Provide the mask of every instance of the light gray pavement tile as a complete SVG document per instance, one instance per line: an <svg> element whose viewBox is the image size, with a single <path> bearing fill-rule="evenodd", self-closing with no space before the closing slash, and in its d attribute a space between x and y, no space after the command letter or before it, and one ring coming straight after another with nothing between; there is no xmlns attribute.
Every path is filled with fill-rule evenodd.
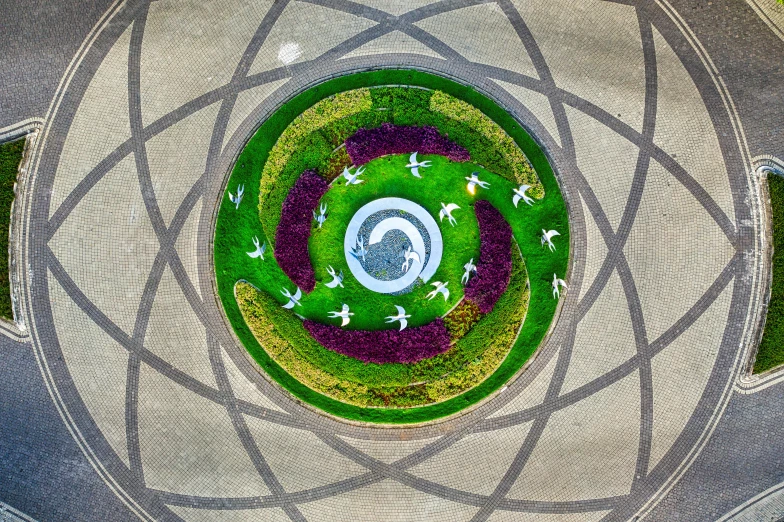
<svg viewBox="0 0 784 522"><path fill-rule="evenodd" d="M330 49L361 32L378 24L372 21L347 13L321 6L292 1L287 6L266 39L249 71L252 75L285 65L278 58L281 47L286 44L296 44L301 54L289 63L296 63L314 59Z"/></svg>
<svg viewBox="0 0 784 522"><path fill-rule="evenodd" d="M653 32L656 49L658 78L658 106L654 138L654 142L679 163L709 194L729 218L733 221L735 214L728 176L712 120L696 86L680 60L658 31L654 27Z"/></svg>
<svg viewBox="0 0 784 522"><path fill-rule="evenodd" d="M784 41L784 6L776 0L747 0L747 1L768 26Z"/></svg>
<svg viewBox="0 0 784 522"><path fill-rule="evenodd" d="M602 292L579 323L577 328L569 366L561 392L565 394L601 376L636 355L635 338L627 301L620 278L614 270Z"/></svg>
<svg viewBox="0 0 784 522"><path fill-rule="evenodd" d="M92 418L117 455L128 465L129 462L126 440L126 376L129 356L127 350L116 342L73 302L51 273L48 278L51 305L61 350L70 374L79 393Z"/></svg>
<svg viewBox="0 0 784 522"><path fill-rule="evenodd" d="M557 351L551 357L529 385L524 388L519 394L505 405L490 416L490 418L499 417L521 411L541 404L544 399L551 379L555 370L558 357Z"/></svg>
<svg viewBox="0 0 784 522"><path fill-rule="evenodd" d="M652 359L653 403L653 422L651 451L649 469L653 469L667 452L694 413L713 370L727 323L732 295L731 284L722 293L694 324L666 348Z"/></svg>
<svg viewBox="0 0 784 522"><path fill-rule="evenodd" d="M411 454L422 449L429 444L437 440L438 438L432 438L412 440L376 440L358 439L347 437L339 437L343 440L358 450L375 459L390 464Z"/></svg>
<svg viewBox="0 0 784 522"><path fill-rule="evenodd" d="M219 102L215 103L191 115L148 140L146 146L151 180L157 202L164 220L167 225L171 222L184 198L194 184L203 174L205 170L210 142L216 117L220 106Z"/></svg>
<svg viewBox="0 0 784 522"><path fill-rule="evenodd" d="M469 435L439 454L409 470L413 475L460 490L485 495L490 495L504 476L526 438L533 423L530 422L498 430Z"/></svg>
<svg viewBox="0 0 784 522"><path fill-rule="evenodd" d="M282 509L276 508L272 508L252 510L238 509L240 510L216 510L202 509L178 506L168 506L172 511L187 522L213 522L217 521L226 522L249 522L253 521L276 522L288 522L291 520Z"/></svg>
<svg viewBox="0 0 784 522"><path fill-rule="evenodd" d="M128 57L131 31L129 27L117 41L96 72L79 105L63 147L57 171L52 188L49 215L53 214L65 199L96 165L120 145L132 137L128 113Z"/></svg>
<svg viewBox="0 0 784 522"><path fill-rule="evenodd" d="M273 2L269 0L222 0L218 2L203 2L199 0L161 0L151 3L146 25L142 49L141 72L141 94L143 123L147 125L182 105L207 92L228 83L247 46Z"/></svg>
<svg viewBox="0 0 784 522"><path fill-rule="evenodd" d="M524 46L512 25L496 3L487 3L450 11L425 19L415 24L448 45L468 60L475 62L511 70L531 77L538 78L535 68ZM486 37L492 32L492 38Z"/></svg>
<svg viewBox="0 0 784 522"><path fill-rule="evenodd" d="M237 367L225 350L222 350L222 357L232 392L236 398L262 407L268 409L285 413L285 411L279 407L267 397L257 388L255 384L248 380Z"/></svg>
<svg viewBox="0 0 784 522"><path fill-rule="evenodd" d="M549 99L546 95L505 81L494 79L493 81L503 88L508 92L532 113L539 121L558 145L561 146L561 141L556 122Z"/></svg>
<svg viewBox="0 0 784 522"><path fill-rule="evenodd" d="M501 511L496 511L488 518L488 522L597 522L602 519L611 511L602 511L578 513L566 514L532 513Z"/></svg>
<svg viewBox="0 0 784 522"><path fill-rule="evenodd" d="M645 78L640 34L635 7L597 0L588 0L576 3L565 0L512 0L539 45L557 86L575 94L598 106L638 131L642 130Z"/></svg>
<svg viewBox="0 0 784 522"><path fill-rule="evenodd" d="M198 250L199 238L198 234L200 218L201 218L202 200L200 199L194 206L189 215L182 228L175 244L175 248L184 268L186 273L193 284L197 292L201 295L201 289L198 268Z"/></svg>
<svg viewBox="0 0 784 522"><path fill-rule="evenodd" d="M289 77L283 79L263 84L241 92L237 96L234 106L225 131L223 146L225 149L226 144L245 120L263 101L280 87L289 81ZM254 124L252 128L257 127Z"/></svg>
<svg viewBox="0 0 784 522"><path fill-rule="evenodd" d="M437 3L438 0L354 0L355 3L366 6L386 12L395 16L399 16L413 10L432 4Z"/></svg>
<svg viewBox="0 0 784 522"><path fill-rule="evenodd" d="M211 497L257 496L270 493L241 444L224 407L191 392L142 363L139 381L138 412L139 439L145 482L150 488L188 495Z"/></svg>
<svg viewBox="0 0 784 522"><path fill-rule="evenodd" d="M144 342L145 347L176 368L210 386L216 389L217 385L211 368L207 344L206 330L189 304L168 265L161 278L151 312Z"/></svg>
<svg viewBox="0 0 784 522"><path fill-rule="evenodd" d="M574 290L579 290L580 296L584 296L597 276L607 256L608 250L604 239L593 217L581 196L580 195L581 207L584 211L584 218L586 233L585 258L584 271L582 281L581 288Z"/></svg>
<svg viewBox="0 0 784 522"><path fill-rule="evenodd" d="M336 452L311 432L303 430L297 430L252 417L245 417L248 427L262 454L280 483L287 492L295 492L326 485L366 473L368 470Z"/></svg>
<svg viewBox="0 0 784 522"><path fill-rule="evenodd" d="M566 112L573 134L577 165L596 196L613 229L617 231L629 197L635 172L639 147L626 139L595 119L571 107L566 107Z"/></svg>
<svg viewBox="0 0 784 522"><path fill-rule="evenodd" d="M634 475L639 442L640 404L639 374L635 371L619 381L567 408L557 411L552 415L524 469L509 491L508 498L543 501L572 501L608 497L629 494Z"/></svg>
<svg viewBox="0 0 784 522"><path fill-rule="evenodd" d="M50 247L71 277L88 298L116 324L127 333L133 332L137 311L155 256L159 250L159 243L146 212L139 186L134 156L128 156L100 180L92 190L87 193L49 242Z"/></svg>
<svg viewBox="0 0 784 522"><path fill-rule="evenodd" d="M686 313L714 281L733 256L734 249L716 223L695 198L656 161L651 161L640 206L624 250L637 287L649 340L654 341Z"/></svg>
<svg viewBox="0 0 784 522"><path fill-rule="evenodd" d="M385 480L378 483L322 500L302 504L300 508L304 516L309 520L328 522L351 522L377 520L388 522L410 522L414 520L425 520L435 522L462 522L470 520L479 508L453 502L412 489L390 480ZM395 502L385 502L378 499L395 499Z"/></svg>
<svg viewBox="0 0 784 522"><path fill-rule="evenodd" d="M410 36L399 31L392 31L359 47L345 55L341 59L382 54L387 54L408 53L428 56L439 59L445 58L431 49L424 44Z"/></svg>

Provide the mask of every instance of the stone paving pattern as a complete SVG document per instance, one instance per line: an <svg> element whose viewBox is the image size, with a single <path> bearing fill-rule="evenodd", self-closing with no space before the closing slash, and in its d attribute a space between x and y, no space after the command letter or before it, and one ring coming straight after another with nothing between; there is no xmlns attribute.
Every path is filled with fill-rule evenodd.
<svg viewBox="0 0 784 522"><path fill-rule="evenodd" d="M734 392L761 295L759 255L762 223L748 172L754 155L784 156L781 71L769 65L784 62L784 44L749 4L737 1L628 3L603 1L341 0L131 1L113 6L61 90L31 79L36 66L61 75L42 58L2 76L51 93L54 104L35 152L35 184L24 202L24 314L33 336L27 345L0 340L0 500L40 520L546 520L713 520L784 480L781 383L748 396ZM536 136L551 159L569 204L574 252L568 290L556 328L527 370L494 399L463 415L424 427L382 429L344 424L303 407L260 375L227 328L214 298L211 268L212 219L227 171L255 124L295 93L330 76L379 66L410 66L454 77L496 98ZM8 91L22 112L0 111L10 122L42 114L39 103ZM277 60L279 47L298 42L303 54L286 66ZM84 37L75 27L69 41Z"/></svg>

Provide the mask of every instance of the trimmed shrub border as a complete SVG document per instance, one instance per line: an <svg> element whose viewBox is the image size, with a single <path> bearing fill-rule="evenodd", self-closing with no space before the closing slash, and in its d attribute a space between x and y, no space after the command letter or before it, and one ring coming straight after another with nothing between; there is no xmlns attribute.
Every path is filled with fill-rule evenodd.
<svg viewBox="0 0 784 522"><path fill-rule="evenodd" d="M322 196L326 193L328 186L325 180L312 171L305 171L297 180L294 186L289 193L282 207L280 224L276 232L276 241L277 247L274 253L275 258L283 272L300 288L307 293L311 292L315 287L316 282L314 270L310 261L308 250L308 242L311 232L311 215L315 210Z"/></svg>
<svg viewBox="0 0 784 522"><path fill-rule="evenodd" d="M406 408L444 401L456 396L485 379L495 370L507 355L519 332L528 309L528 276L518 249L518 255L513 257L513 272L509 291L503 295L494 311L481 317L468 314L469 331L451 331L453 344L448 352L412 365L376 364L359 365L366 373L350 373L349 367L355 360L327 350L308 334L303 322L285 310L268 294L243 281L235 285L236 298L242 315L262 348L290 374L313 390L342 402L366 408ZM376 375L374 371L392 366L409 366L408 381L396 383L384 375ZM461 308L473 308L465 299L443 319L445 323L455 319L460 320ZM367 379L368 375L376 377L374 381ZM372 409L371 417L379 410Z"/></svg>
<svg viewBox="0 0 784 522"><path fill-rule="evenodd" d="M517 143L538 174L541 183L528 193L536 197L548 196L540 206L549 210L538 215L532 214L532 222L525 225L527 230L540 224L535 220L547 217L547 226L563 231L558 252L551 255L532 248L529 242L539 240L535 237L524 236L526 263L536 268L530 279L530 297L532 305L528 310L525 322L514 345L495 371L477 386L448 400L431 405L401 409L360 407L333 399L312 390L280 367L258 343L244 320L234 295L234 282L242 277L231 276L232 260L221 253L237 248L230 229L258 229L258 213L253 220L247 214L231 213L227 205L222 205L218 213L215 241L215 267L218 278L218 292L228 318L240 340L269 376L303 401L339 417L377 423L418 423L453 414L481 400L502 386L513 376L536 349L550 326L557 304L551 297L550 281L553 271L565 275L568 262L568 225L566 209L553 173L544 155L535 143L511 116L493 102L470 88L431 74L406 70L384 70L355 74L330 80L297 95L267 119L247 145L234 167L230 184L245 183L247 200L261 203L279 185L287 192L300 172L311 167L303 160L290 156L288 161L272 161L282 171L292 168L291 180L265 178L261 171L278 137L297 116L320 100L333 95L365 87L405 84L438 91L471 104L504 130L500 134ZM440 114L445 124L437 127L461 147L460 130L476 139L477 148L488 142L486 129L468 127L468 123L447 117L427 105L419 112L373 111L362 117L381 123L385 121L377 117L378 113L392 112L392 123L403 125L428 125L432 114ZM311 154L308 160L334 166L335 158L342 154L344 162L349 155L325 137L326 126L317 138L310 133L314 145L296 149ZM491 163L509 166L507 155L492 147L486 160L477 156L470 147L466 147L475 161L499 174L520 181L520 177L514 169L499 168ZM494 339L482 337L490 332L480 330L481 321L462 338L474 337L485 345ZM361 96L363 101L384 96L389 90L381 87ZM340 122L329 127L338 137L341 131ZM520 231L513 225L513 234L519 238ZM422 96L432 102L433 92ZM318 150L327 151L326 155L316 154Z"/></svg>
<svg viewBox="0 0 784 522"><path fill-rule="evenodd" d="M430 126L449 137L451 142L466 151L473 160L496 174L515 182L530 185L529 195L540 200L544 195L544 189L524 153L508 133L489 116L469 103L435 86L431 89L420 86L370 86L334 94L316 102L295 118L283 131L269 152L268 160L263 164L259 203L259 213L265 235L269 238L275 238L282 203L301 172L305 170L314 170L330 182L347 166L364 163L372 159L361 154L353 161L349 154L351 147L342 145L357 132L376 132L376 128L391 124L398 126Z"/></svg>
<svg viewBox="0 0 784 522"><path fill-rule="evenodd" d="M465 291L466 298L477 305L481 313L489 314L500 297L506 290L510 279L512 264L511 250L512 234L511 228L498 210L489 201L480 201L475 204L475 209L480 231L480 257L476 265L476 275L468 281Z"/></svg>

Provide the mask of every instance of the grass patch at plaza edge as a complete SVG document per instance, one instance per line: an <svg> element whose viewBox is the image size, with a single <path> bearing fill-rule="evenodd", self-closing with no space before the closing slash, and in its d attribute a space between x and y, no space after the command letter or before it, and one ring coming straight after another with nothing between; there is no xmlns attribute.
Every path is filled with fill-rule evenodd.
<svg viewBox="0 0 784 522"><path fill-rule="evenodd" d="M11 296L8 252L9 246L9 234L12 204L15 196L14 191L14 185L16 181L19 165L22 159L25 143L24 139L0 144L0 316L6 319L12 320L13 316Z"/></svg>
<svg viewBox="0 0 784 522"><path fill-rule="evenodd" d="M772 174L767 177L771 204L773 247L771 295L767 313L765 327L753 368L753 373L760 373L780 365L784 364L784 177Z"/></svg>
<svg viewBox="0 0 784 522"><path fill-rule="evenodd" d="M214 246L218 293L228 319L244 346L269 376L301 400L332 414L350 419L380 423L418 423L452 414L479 401L505 384L533 353L549 329L558 302L552 298L550 283L553 273L564 274L568 263L568 224L566 210L559 188L546 157L531 138L509 114L478 92L449 80L424 73L405 70L382 70L336 78L307 90L290 100L266 120L247 145L237 160L229 181L229 191L239 184L245 185L245 199L238 213L226 198L218 211ZM531 250L523 253L529 270L530 302L524 325L512 349L494 372L477 386L453 398L433 405L402 409L363 408L338 401L314 391L286 372L258 343L242 317L234 295L234 285L237 280L246 279L247 273L235 273L226 254L244 246L250 239L236 236L233 232L241 229L254 231L261 239L263 235L257 208L261 173L270 151L281 133L298 115L322 99L347 90L381 85L410 85L439 90L470 103L502 128L520 147L540 178L545 197L535 205L542 211L539 222L532 225L559 229L563 235L559 248L554 254L540 248L536 235L526 237L524 242L514 233L522 248ZM511 206L511 192L502 196Z"/></svg>

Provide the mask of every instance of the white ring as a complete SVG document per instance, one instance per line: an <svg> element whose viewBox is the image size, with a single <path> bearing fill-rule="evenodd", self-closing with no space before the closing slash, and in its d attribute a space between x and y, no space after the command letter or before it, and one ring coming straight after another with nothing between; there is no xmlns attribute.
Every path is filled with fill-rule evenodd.
<svg viewBox="0 0 784 522"><path fill-rule="evenodd" d="M409 200L398 198L381 198L365 205L356 212L349 223L344 240L344 252L350 271L362 285L373 291L386 294L400 291L408 287L419 277L426 283L435 273L441 261L443 250L442 236L435 220L423 207ZM424 226L430 237L431 251L425 267L415 260L405 275L395 280L383 281L370 276L352 253L352 249L356 246L357 236L362 225L371 215L383 210L402 210L416 217ZM411 222L399 217L391 217L383 220L375 226L370 235L367 245L379 242L389 230L400 230L409 238L415 251L424 252L424 240L420 232Z"/></svg>

